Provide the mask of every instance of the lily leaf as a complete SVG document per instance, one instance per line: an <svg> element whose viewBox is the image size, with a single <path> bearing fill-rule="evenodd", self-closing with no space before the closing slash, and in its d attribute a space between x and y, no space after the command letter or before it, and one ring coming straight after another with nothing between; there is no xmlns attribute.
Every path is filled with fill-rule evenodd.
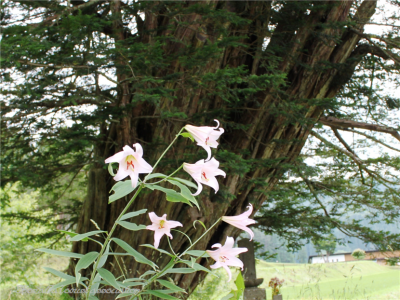
<svg viewBox="0 0 400 300"><path fill-rule="evenodd" d="M107 231L95 230L97 231L86 232L88 233L80 234L76 235L69 240L71 241L79 241L84 239L90 236L91 236L101 233L105 232Z"/></svg>
<svg viewBox="0 0 400 300"><path fill-rule="evenodd" d="M72 232L68 231L62 230L56 230L58 231L66 234L72 237L73 237L75 236L80 234ZM89 240L88 238L84 238L86 239L82 239L82 241L86 241L85 242Z"/></svg>
<svg viewBox="0 0 400 300"><path fill-rule="evenodd" d="M142 246L147 247L158 251L172 257L173 257L175 256L166 251L162 249L156 248L152 245L148 244L142 244L144 245L139 245Z"/></svg>
<svg viewBox="0 0 400 300"><path fill-rule="evenodd" d="M186 293L187 292L183 289L177 286L169 281L160 279L157 279L157 280L159 283L173 291Z"/></svg>
<svg viewBox="0 0 400 300"><path fill-rule="evenodd" d="M210 257L208 253L204 251L200 250L190 250L185 253L192 256L201 257Z"/></svg>
<svg viewBox="0 0 400 300"><path fill-rule="evenodd" d="M200 210L198 203L196 199L191 193L191 192L187 186L174 180L172 180L168 179L167 181L179 187L181 191L180 194L192 203L196 205L196 207Z"/></svg>
<svg viewBox="0 0 400 300"><path fill-rule="evenodd" d="M110 196L109 197L109 202L107 203L111 203L129 194L134 191L135 187L134 189L132 186L131 180L126 180L124 181L120 181L115 184L112 188L110 192L113 191L115 193Z"/></svg>
<svg viewBox="0 0 400 300"><path fill-rule="evenodd" d="M72 279L68 279L59 283L55 284L56 285L51 286L47 292L50 293L50 292L68 285L74 284L76 281L74 276Z"/></svg>
<svg viewBox="0 0 400 300"><path fill-rule="evenodd" d="M170 295L164 293L159 290L148 290L142 293L143 294L148 294L156 296L162 299L173 300L179 300L179 299Z"/></svg>
<svg viewBox="0 0 400 300"><path fill-rule="evenodd" d="M146 229L146 226L144 225L137 225L137 224L124 221L120 221L116 223L130 230L135 231Z"/></svg>
<svg viewBox="0 0 400 300"><path fill-rule="evenodd" d="M99 267L98 272L103 279L109 284L118 290L121 290L120 286L114 276L111 272L105 269Z"/></svg>
<svg viewBox="0 0 400 300"><path fill-rule="evenodd" d="M90 252L86 254L77 262L75 269L75 274L77 274L81 269L85 269L89 266L95 261L99 254L98 252Z"/></svg>
<svg viewBox="0 0 400 300"><path fill-rule="evenodd" d="M192 142L194 142L194 138L193 137L190 133L186 132L184 132L180 134L182 136L186 138L190 138Z"/></svg>
<svg viewBox="0 0 400 300"><path fill-rule="evenodd" d="M140 263L143 263L149 265L154 269L158 268L157 267L157 265L152 262L145 257L134 249L128 244L124 241L117 238L113 238L112 240L116 243L128 253L133 256L136 261Z"/></svg>
<svg viewBox="0 0 400 300"><path fill-rule="evenodd" d="M34 250L36 251L43 252L55 255L67 257L76 258L81 258L84 256L83 254L75 253L64 251L60 251L49 249L42 248Z"/></svg>
<svg viewBox="0 0 400 300"><path fill-rule="evenodd" d="M152 190L159 190L165 193L167 201L174 202L182 202L192 206L192 205L189 200L188 200L179 193L172 189L165 188L157 185L146 185L146 187Z"/></svg>
<svg viewBox="0 0 400 300"><path fill-rule="evenodd" d="M59 271L48 267L44 267L45 270L53 274L54 275L67 280L72 279L74 279L74 277L67 274L63 273Z"/></svg>
<svg viewBox="0 0 400 300"><path fill-rule="evenodd" d="M120 218L120 221L124 220L140 215L144 213L146 213L147 209L143 209L138 211L128 213L124 215Z"/></svg>
<svg viewBox="0 0 400 300"><path fill-rule="evenodd" d="M169 269L166 273L176 273L187 274L191 273L196 272L196 270L192 268L171 268L173 269Z"/></svg>

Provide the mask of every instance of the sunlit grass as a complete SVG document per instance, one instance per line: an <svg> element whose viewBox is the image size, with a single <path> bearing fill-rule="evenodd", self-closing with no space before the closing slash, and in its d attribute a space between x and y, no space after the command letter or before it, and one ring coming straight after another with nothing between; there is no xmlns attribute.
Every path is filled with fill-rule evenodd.
<svg viewBox="0 0 400 300"><path fill-rule="evenodd" d="M281 279L285 279L285 283L281 290L284 299L297 299L295 300L307 299L392 299L388 297L395 297L400 288L400 268L380 265L374 262L362 261L356 262L325 264L281 264L267 263L260 261L257 265L257 277L261 277L265 278L264 282L261 286L267 289L267 299L271 299L271 289L266 287L270 278L276 276Z"/></svg>

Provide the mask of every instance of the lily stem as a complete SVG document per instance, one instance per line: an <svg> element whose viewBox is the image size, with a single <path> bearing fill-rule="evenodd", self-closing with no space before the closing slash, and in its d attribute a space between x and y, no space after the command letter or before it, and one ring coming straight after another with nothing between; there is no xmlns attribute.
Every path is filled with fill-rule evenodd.
<svg viewBox="0 0 400 300"><path fill-rule="evenodd" d="M88 292L86 295L86 299L88 299L90 294L90 290L95 276L100 259L104 252L106 248L108 243L110 242L112 235L116 228L121 217L125 214L128 209L132 204L137 197L144 186L142 183L138 188L131 200L129 202L119 216L115 222L112 228L108 234L106 239L94 266L88 287Z"/></svg>
<svg viewBox="0 0 400 300"><path fill-rule="evenodd" d="M140 192L144 187L146 182L146 177L149 175L147 175L144 180L140 185L132 198L123 210L113 225L112 229L110 231L107 235L107 237L97 259L96 263L94 265L87 291L86 298L88 300L90 295L90 291L95 277L98 265L100 261L101 256L103 255L106 248L111 239L112 235L116 228L118 224L118 223L122 217L133 203L135 199L136 199ZM155 169L155 168L180 135L181 133L184 129L184 126L178 133L173 140L161 155L155 164L154 163L153 170ZM179 168L173 173L164 179L164 180L169 177L176 173L183 165Z"/></svg>
<svg viewBox="0 0 400 300"><path fill-rule="evenodd" d="M163 157L171 147L176 140L177 140L181 133L184 129L184 126L178 133L175 137L174 139L161 155L155 164L154 163L153 170L154 170ZM142 182L144 183L146 182L146 177L145 180ZM150 172L149 176L151 174ZM149 175L145 176L147 177Z"/></svg>
<svg viewBox="0 0 400 300"><path fill-rule="evenodd" d="M177 257L180 258L184 255L185 255L188 250L190 249L200 240L217 224L221 219L220 217L207 231L202 234L204 235L202 235L192 244L181 254Z"/></svg>
<svg viewBox="0 0 400 300"><path fill-rule="evenodd" d="M171 177L181 169L182 169L183 165L183 163L179 168L169 175L161 180L153 183L148 183L151 184L157 184L167 180L167 179Z"/></svg>

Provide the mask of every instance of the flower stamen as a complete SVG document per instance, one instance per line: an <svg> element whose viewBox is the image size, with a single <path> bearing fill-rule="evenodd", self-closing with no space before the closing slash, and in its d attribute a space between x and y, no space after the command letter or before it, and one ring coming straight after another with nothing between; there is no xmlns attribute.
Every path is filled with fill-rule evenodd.
<svg viewBox="0 0 400 300"><path fill-rule="evenodd" d="M210 180L206 177L206 173L204 172L202 172L202 178L208 182Z"/></svg>
<svg viewBox="0 0 400 300"><path fill-rule="evenodd" d="M127 169L128 171L130 165L131 166L133 170L134 168L134 166L133 161L127 161Z"/></svg>
<svg viewBox="0 0 400 300"><path fill-rule="evenodd" d="M225 261L230 259L229 258L225 256L220 256L220 261L223 262L227 262Z"/></svg>
<svg viewBox="0 0 400 300"><path fill-rule="evenodd" d="M164 227L164 225L165 221L163 220L161 220L159 224L158 230L159 229L165 228Z"/></svg>

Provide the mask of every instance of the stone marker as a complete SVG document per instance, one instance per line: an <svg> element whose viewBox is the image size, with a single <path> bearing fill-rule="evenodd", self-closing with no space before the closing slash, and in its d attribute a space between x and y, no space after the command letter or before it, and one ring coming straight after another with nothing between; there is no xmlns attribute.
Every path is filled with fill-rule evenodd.
<svg viewBox="0 0 400 300"><path fill-rule="evenodd" d="M239 257L243 261L244 265L244 270L242 273L244 280L245 285L244 296L244 300L266 300L266 293L265 289L258 288L257 286L263 282L263 278L257 278L256 275L255 261L254 250L254 243L248 239L243 239L238 242L238 247L244 247L248 249L248 251L240 254Z"/></svg>

